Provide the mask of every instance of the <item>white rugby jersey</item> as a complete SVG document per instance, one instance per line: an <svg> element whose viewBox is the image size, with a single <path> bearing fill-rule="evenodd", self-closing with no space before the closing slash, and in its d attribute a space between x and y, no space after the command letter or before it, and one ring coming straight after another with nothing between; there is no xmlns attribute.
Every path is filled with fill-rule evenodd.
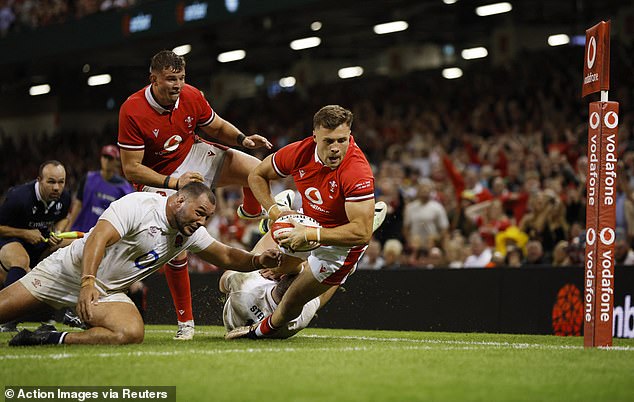
<svg viewBox="0 0 634 402"><path fill-rule="evenodd" d="M267 316L273 313L277 306L271 293L277 282L265 278L257 271L244 273L240 272L234 272L226 276L226 287L229 291L223 310L223 321L227 332L238 327L260 322ZM284 338L291 337L301 330L307 327L321 304L318 297L305 304L300 316L288 323L286 328L279 329L273 337Z"/></svg>
<svg viewBox="0 0 634 402"><path fill-rule="evenodd" d="M96 286L107 294L125 291L131 284L148 276L157 270L184 250L198 252L206 248L215 241L203 227L198 228L190 237L181 234L177 229L170 227L166 214L167 197L155 193L138 192L127 195L111 203L99 219L109 221L122 237L119 241L107 248L96 274ZM82 270L82 261L85 243L93 229L86 236L73 242L67 247L58 250L53 254L62 253L59 257L63 262L59 275L70 276L78 283Z"/></svg>

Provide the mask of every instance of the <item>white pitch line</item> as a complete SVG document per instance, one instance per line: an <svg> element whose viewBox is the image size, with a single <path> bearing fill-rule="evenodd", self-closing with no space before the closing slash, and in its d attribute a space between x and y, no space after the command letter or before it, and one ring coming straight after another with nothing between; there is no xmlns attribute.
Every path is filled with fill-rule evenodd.
<svg viewBox="0 0 634 402"><path fill-rule="evenodd" d="M422 351L433 350L453 351L458 350L484 350L492 348L530 349L567 350L584 349L580 346L531 344L526 343L490 342L449 341L437 340L422 340L402 338L383 338L343 336L300 335L301 337L312 338L337 339L371 341L404 342L422 343L427 345L402 345L394 347L388 347L389 350L418 350ZM301 352L317 352L330 351L345 352L374 351L372 346L343 346L341 347L321 347L315 348L293 347L232 349L204 350L146 351L98 353L92 355L103 358L116 357L134 357L149 356L156 357L186 355L210 355L256 353L275 353L284 352L288 353ZM7 355L0 355L0 359L21 360L44 360L48 359L57 360L81 357L85 354L70 352L49 354ZM612 347L610 348L600 348L606 350L634 351L632 347Z"/></svg>
<svg viewBox="0 0 634 402"><path fill-rule="evenodd" d="M355 336L351 335L347 336L320 335L316 334L303 334L301 333L295 336L301 338L332 339L367 341L392 342L405 342L429 344L469 345L476 346L489 346L501 348L506 347L516 349L544 349L565 350L570 349L575 350L580 349L584 349L584 346L578 345L549 345L532 343L520 343L487 341L471 341L449 340L427 339L418 339L391 337L387 338L362 336ZM634 351L634 347L624 346L613 346L611 347L599 347L599 349L605 350ZM172 330L167 330L145 329L149 333L172 333ZM217 335L222 333L219 331L201 331L196 334L211 335Z"/></svg>

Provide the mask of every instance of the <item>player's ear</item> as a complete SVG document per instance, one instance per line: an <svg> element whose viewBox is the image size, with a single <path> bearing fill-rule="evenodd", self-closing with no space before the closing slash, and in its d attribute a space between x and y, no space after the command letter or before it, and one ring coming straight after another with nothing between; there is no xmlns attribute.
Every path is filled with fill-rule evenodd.
<svg viewBox="0 0 634 402"><path fill-rule="evenodd" d="M315 131L313 129L313 133L312 136L315 143L317 142Z"/></svg>

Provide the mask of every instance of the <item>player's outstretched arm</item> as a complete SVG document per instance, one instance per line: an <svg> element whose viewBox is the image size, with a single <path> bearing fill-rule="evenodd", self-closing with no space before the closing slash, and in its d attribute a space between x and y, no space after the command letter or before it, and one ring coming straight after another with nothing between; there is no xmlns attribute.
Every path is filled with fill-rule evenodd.
<svg viewBox="0 0 634 402"><path fill-rule="evenodd" d="M205 249L197 253L202 259L221 268L226 269L243 272L248 272L264 268L273 268L279 266L282 261L283 254L277 249L269 249L260 254L255 254L236 248L228 246L218 241L215 241Z"/></svg>
<svg viewBox="0 0 634 402"><path fill-rule="evenodd" d="M219 140L228 145L236 145L251 149L263 147L268 149L272 149L272 144L264 137L256 134L247 136L231 123L217 115L209 125L201 127L201 129L206 135Z"/></svg>
<svg viewBox="0 0 634 402"><path fill-rule="evenodd" d="M272 155L269 155L257 165L257 166L249 175L248 179L249 187L258 201L269 214L269 219L275 221L279 216L281 212L275 205L277 205L272 195L271 194L270 181L280 179L280 177L273 168L272 161Z"/></svg>

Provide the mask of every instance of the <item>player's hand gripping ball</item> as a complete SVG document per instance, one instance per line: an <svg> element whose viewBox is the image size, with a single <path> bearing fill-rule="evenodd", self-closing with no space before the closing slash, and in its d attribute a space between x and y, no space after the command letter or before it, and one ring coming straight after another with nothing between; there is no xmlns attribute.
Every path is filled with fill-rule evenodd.
<svg viewBox="0 0 634 402"><path fill-rule="evenodd" d="M320 224L314 219L308 216L298 213L293 213L291 214L283 214L275 221L271 227L271 235L275 242L286 248L285 246L280 244L279 236L291 232L294 227L290 220L292 220L304 226L314 228L320 227ZM292 251L304 252L313 250L319 247L320 243L313 241L304 242L301 246L300 246L291 250Z"/></svg>

